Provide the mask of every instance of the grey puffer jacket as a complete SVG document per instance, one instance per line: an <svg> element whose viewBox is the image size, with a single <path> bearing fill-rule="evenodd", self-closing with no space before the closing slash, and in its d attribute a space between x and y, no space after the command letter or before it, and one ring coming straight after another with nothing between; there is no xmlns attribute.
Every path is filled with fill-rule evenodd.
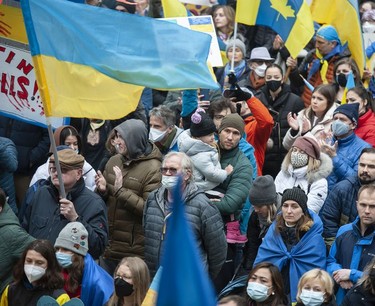
<svg viewBox="0 0 375 306"><path fill-rule="evenodd" d="M219 210L211 203L202 190L197 187L195 183L189 182L186 187L183 194L183 199L185 199L185 211L188 222L191 224L202 259L202 261L212 279L216 277L225 261L227 252L227 244L225 235L223 222ZM164 237L168 223L169 213L165 211L166 195L166 189L161 187L150 194L144 208L143 224L145 231L145 260L150 270L151 276L154 276L160 264L160 260L162 256L162 250L164 246Z"/></svg>

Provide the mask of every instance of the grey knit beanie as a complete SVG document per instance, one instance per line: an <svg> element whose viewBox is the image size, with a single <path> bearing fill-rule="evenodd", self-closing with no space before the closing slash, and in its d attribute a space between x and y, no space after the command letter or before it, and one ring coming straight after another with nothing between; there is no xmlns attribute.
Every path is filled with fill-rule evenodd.
<svg viewBox="0 0 375 306"><path fill-rule="evenodd" d="M86 229L81 222L70 222L61 230L57 239L54 246L57 247L61 247L83 256L87 255L88 249L88 233Z"/></svg>
<svg viewBox="0 0 375 306"><path fill-rule="evenodd" d="M250 187L249 196L250 203L254 206L259 206L276 204L277 200L277 195L275 185L272 176L268 175L263 175L265 176L260 176L255 179L251 188Z"/></svg>

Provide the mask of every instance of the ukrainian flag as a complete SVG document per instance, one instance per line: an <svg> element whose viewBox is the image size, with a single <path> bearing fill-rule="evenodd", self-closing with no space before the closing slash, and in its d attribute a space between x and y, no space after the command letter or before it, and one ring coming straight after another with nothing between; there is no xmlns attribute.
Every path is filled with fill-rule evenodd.
<svg viewBox="0 0 375 306"><path fill-rule="evenodd" d="M307 44L314 35L314 29L313 22L309 7L304 0L237 0L236 20L237 22L249 25L259 25L268 26L278 33L285 43L285 45L292 57L296 58L299 53Z"/></svg>
<svg viewBox="0 0 375 306"><path fill-rule="evenodd" d="M348 47L362 74L366 63L364 46L360 20L359 18L358 5L358 0L312 0L311 9L313 20L321 24L329 24L335 27L339 35L342 44L348 43Z"/></svg>
<svg viewBox="0 0 375 306"><path fill-rule="evenodd" d="M63 117L81 117L109 119L119 118L134 110L139 101L144 86L151 88L171 90L203 88L218 88L206 65L211 39L210 35L189 30L173 23L119 12L94 6L78 4L63 0L22 0L21 4L37 79L43 102L46 116Z"/></svg>

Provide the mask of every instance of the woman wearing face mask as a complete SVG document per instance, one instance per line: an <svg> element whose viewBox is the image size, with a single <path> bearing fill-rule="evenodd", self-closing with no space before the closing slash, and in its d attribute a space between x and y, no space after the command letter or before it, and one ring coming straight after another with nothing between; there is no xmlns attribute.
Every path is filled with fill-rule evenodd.
<svg viewBox="0 0 375 306"><path fill-rule="evenodd" d="M355 286L351 288L349 292L345 296L341 306L371 306L375 305L375 258L373 258L367 266L364 273L363 272L363 277L359 280Z"/></svg>
<svg viewBox="0 0 375 306"><path fill-rule="evenodd" d="M375 114L374 112L375 108L374 101L370 93L362 86L357 86L347 91L346 99L347 103L359 103L359 112L358 125L355 130L355 134L362 139L370 144L375 148Z"/></svg>
<svg viewBox="0 0 375 306"><path fill-rule="evenodd" d="M298 137L284 159L281 170L275 179L276 191L281 194L287 189L298 186L304 190L308 197L307 205L309 209L318 214L327 196L328 190L328 184L326 179L332 170L332 162L329 156L320 152L320 148L314 137L310 135L307 135Z"/></svg>
<svg viewBox="0 0 375 306"><path fill-rule="evenodd" d="M335 77L334 82L335 87L336 91L336 101L338 104L345 103L345 96L344 94L350 72L351 74L352 72L355 86L362 85L361 77L358 66L355 61L355 60L349 57L347 57L339 60L335 63L333 73Z"/></svg>
<svg viewBox="0 0 375 306"><path fill-rule="evenodd" d="M269 174L275 177L280 169L283 160L287 152L282 145L283 140L289 128L287 119L289 113L296 114L304 108L304 104L300 97L292 93L289 86L283 82L283 75L282 68L276 64L272 64L266 68L265 79L266 85L262 88L258 97L268 109L274 120L274 126L269 140L267 144L267 148L263 170L263 174Z"/></svg>
<svg viewBox="0 0 375 306"><path fill-rule="evenodd" d="M114 273L114 283L115 291L106 306L141 306L150 285L150 276L148 268L145 262L141 259L137 257L126 257L121 260Z"/></svg>
<svg viewBox="0 0 375 306"><path fill-rule="evenodd" d="M66 125L60 127L55 130L54 135L56 146L64 145L69 147L73 150L79 153L81 149L81 142L80 137L77 131L73 126ZM83 175L85 182L86 187L93 191L95 190L95 171L89 163L85 160L83 168ZM41 179L46 179L50 176L49 171L49 158L45 164L41 165L37 170L34 175L31 181L29 186L31 186ZM52 150L49 151L52 152Z"/></svg>
<svg viewBox="0 0 375 306"><path fill-rule="evenodd" d="M284 285L284 292L292 302L296 302L298 279L306 272L314 268L325 268L326 264L325 245L322 237L323 225L318 215L308 209L307 204L308 199L304 191L297 187L293 187L284 191L281 202L282 204L281 213L279 213L266 234L260 247L254 265L263 262L270 262L277 266L281 272Z"/></svg>
<svg viewBox="0 0 375 306"><path fill-rule="evenodd" d="M366 10L363 14L361 19L362 25L362 29L364 33L374 33L375 31L375 9L369 9L371 10Z"/></svg>
<svg viewBox="0 0 375 306"><path fill-rule="evenodd" d="M246 289L248 306L278 306L287 305L287 299L284 293L283 281L280 273L277 267L271 263L265 262L256 265L250 272L247 281L247 285Z"/></svg>
<svg viewBox="0 0 375 306"><path fill-rule="evenodd" d="M314 137L318 138L321 133L324 132L329 133L333 119L333 113L338 106L335 102L335 88L331 85L319 85L314 90L312 94L311 103L309 107L301 111L296 115L289 112L287 119L290 127L283 140L283 145L285 149L289 150L292 146L297 137L310 133Z"/></svg>
<svg viewBox="0 0 375 306"><path fill-rule="evenodd" d="M226 56L228 60L227 64L223 67L216 70L215 74L218 81L222 88L223 89L227 89L231 86L228 82L228 76L230 72L231 68L231 61L234 56L234 73L236 77L237 81L240 81L247 78L250 72L250 69L247 64L245 60L246 52L246 47L243 41L239 39L229 41L226 47Z"/></svg>
<svg viewBox="0 0 375 306"><path fill-rule="evenodd" d="M62 229L55 243L56 257L63 270L63 275L65 282L64 288L70 298L80 298L85 305L96 306L101 306L108 301L113 291L113 278L97 264L88 252L88 233L84 226L79 222L70 222Z"/></svg>
<svg viewBox="0 0 375 306"><path fill-rule="evenodd" d="M39 298L45 295L50 296L55 299L58 305L62 305L70 299L64 290L64 281L61 275L61 270L55 256L53 245L48 240L35 240L24 250L22 257L14 269L14 282L5 288L0 300L0 305L5 306L29 306L36 305Z"/></svg>
<svg viewBox="0 0 375 306"><path fill-rule="evenodd" d="M296 306L337 306L335 299L334 294L334 285L333 281L331 277L326 271L319 269L312 269L304 274L301 278L298 284L297 301ZM356 303L351 305L357 305Z"/></svg>

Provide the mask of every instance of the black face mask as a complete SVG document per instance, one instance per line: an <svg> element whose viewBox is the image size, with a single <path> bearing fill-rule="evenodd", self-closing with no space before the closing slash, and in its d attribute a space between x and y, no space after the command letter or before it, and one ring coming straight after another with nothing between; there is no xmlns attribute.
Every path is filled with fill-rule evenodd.
<svg viewBox="0 0 375 306"><path fill-rule="evenodd" d="M121 298L125 296L129 296L133 293L134 289L133 290L133 285L129 283L122 279L122 278L119 277L114 280L115 285L115 291L117 296Z"/></svg>
<svg viewBox="0 0 375 306"><path fill-rule="evenodd" d="M277 91L280 88L281 84L281 80L269 80L271 81L267 81L266 84L269 90L273 92Z"/></svg>
<svg viewBox="0 0 375 306"><path fill-rule="evenodd" d="M347 76L345 74L341 73L340 74L336 76L336 82L340 85L338 86L345 87L347 83Z"/></svg>

